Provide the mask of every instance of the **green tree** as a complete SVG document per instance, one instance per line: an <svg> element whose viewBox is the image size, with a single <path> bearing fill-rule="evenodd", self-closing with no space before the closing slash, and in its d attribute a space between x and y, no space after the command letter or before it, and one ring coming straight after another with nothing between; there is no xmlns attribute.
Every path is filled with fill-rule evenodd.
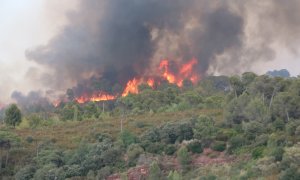
<svg viewBox="0 0 300 180"><path fill-rule="evenodd" d="M182 180L182 178L180 174L175 170L176 171L170 171L168 176L167 177L168 180Z"/></svg>
<svg viewBox="0 0 300 180"><path fill-rule="evenodd" d="M245 109L245 117L250 121L258 121L264 123L266 123L270 120L267 106L265 106L262 100L258 98L255 98L251 100Z"/></svg>
<svg viewBox="0 0 300 180"><path fill-rule="evenodd" d="M182 169L184 170L182 171L185 171L189 169L189 166L191 162L191 158L187 148L186 147L182 147L178 150L177 155L177 157Z"/></svg>
<svg viewBox="0 0 300 180"><path fill-rule="evenodd" d="M232 78L231 76L229 80L230 82L231 90L233 91L234 95L236 98L244 92L245 88L242 82L240 77L238 76L232 76Z"/></svg>
<svg viewBox="0 0 300 180"><path fill-rule="evenodd" d="M15 126L21 123L22 116L21 113L20 109L18 108L16 104L12 104L5 112L5 122L6 124L14 127L15 129Z"/></svg>
<svg viewBox="0 0 300 180"><path fill-rule="evenodd" d="M150 166L150 170L148 180L158 180L162 179L162 173L160 168L157 162L155 161L153 162L152 162Z"/></svg>
<svg viewBox="0 0 300 180"><path fill-rule="evenodd" d="M215 124L212 118L207 116L201 115L198 119L193 130L194 134L194 137L200 140L205 139L209 139L215 136L217 132L217 130L215 126Z"/></svg>

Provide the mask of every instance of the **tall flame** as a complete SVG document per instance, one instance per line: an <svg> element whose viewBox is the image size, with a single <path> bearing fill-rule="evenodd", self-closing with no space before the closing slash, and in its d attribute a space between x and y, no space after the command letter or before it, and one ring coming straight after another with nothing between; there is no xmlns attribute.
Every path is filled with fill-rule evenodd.
<svg viewBox="0 0 300 180"><path fill-rule="evenodd" d="M129 81L128 82L125 88L125 89L122 94L123 97L128 95L129 93L134 94L138 94L138 85L140 84L138 80L135 78Z"/></svg>
<svg viewBox="0 0 300 180"><path fill-rule="evenodd" d="M152 88L154 88L155 82L156 81L152 78L150 78L147 80L147 84Z"/></svg>
<svg viewBox="0 0 300 180"><path fill-rule="evenodd" d="M179 66L179 71L177 74L171 71L170 69L170 65L168 60L162 60L159 66L159 68L162 72L162 77L168 81L168 82L173 84L177 84L177 86L182 87L184 79L188 79L192 81L194 83L196 83L199 79L198 75L194 72L193 71L194 68L197 63L198 63L196 59L194 57L193 59L188 62L189 63L183 64L180 68Z"/></svg>

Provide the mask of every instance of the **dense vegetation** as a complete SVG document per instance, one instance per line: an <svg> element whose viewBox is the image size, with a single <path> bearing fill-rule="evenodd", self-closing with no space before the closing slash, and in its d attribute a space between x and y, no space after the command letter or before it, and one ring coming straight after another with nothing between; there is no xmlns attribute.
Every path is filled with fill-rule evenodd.
<svg viewBox="0 0 300 180"><path fill-rule="evenodd" d="M123 179L130 178L129 172L136 167L145 167L146 173L139 174L140 179L249 179L265 178L270 179L300 179L300 78L285 78L264 76L258 76L249 72L240 76L226 77L206 77L196 85L186 80L182 88L164 82L154 90L146 85L141 85L139 94L126 96L113 101L96 103L92 102L82 105L78 104L70 98L70 102L61 104L56 108L42 108L37 105L28 105L28 107L21 107L23 114L22 122L16 129L3 125L0 131L0 174L3 178L23 180L30 179L42 180L67 179L104 179L113 174Z"/></svg>

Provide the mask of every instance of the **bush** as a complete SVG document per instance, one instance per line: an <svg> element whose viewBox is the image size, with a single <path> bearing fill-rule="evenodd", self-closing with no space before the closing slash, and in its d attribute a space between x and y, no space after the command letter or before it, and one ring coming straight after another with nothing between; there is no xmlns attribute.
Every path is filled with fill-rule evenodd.
<svg viewBox="0 0 300 180"><path fill-rule="evenodd" d="M248 140L254 140L256 137L257 136L261 135L264 131L264 125L262 123L255 121L250 121L252 122L244 123L243 124L243 128L245 135L246 136Z"/></svg>
<svg viewBox="0 0 300 180"><path fill-rule="evenodd" d="M75 176L80 176L84 174L81 174L82 170L80 166L81 165L71 165L69 166L64 166L63 168L65 172L66 176L66 178L74 177Z"/></svg>
<svg viewBox="0 0 300 180"><path fill-rule="evenodd" d="M184 140L189 140L193 138L193 133L192 124L189 122L178 122L176 123L167 123L161 127L159 133L162 141L167 144L173 144L177 141L180 142Z"/></svg>
<svg viewBox="0 0 300 180"><path fill-rule="evenodd" d="M183 179L181 175L175 170L176 171L170 171L167 177L168 180L182 180Z"/></svg>
<svg viewBox="0 0 300 180"><path fill-rule="evenodd" d="M102 168L98 171L97 172L97 177L96 175L97 179L105 179L110 175L111 175L113 171L112 171L111 167L107 166L106 166Z"/></svg>
<svg viewBox="0 0 300 180"><path fill-rule="evenodd" d="M193 153L202 153L203 151L202 145L200 141L194 141L192 142L187 145L188 150Z"/></svg>
<svg viewBox="0 0 300 180"><path fill-rule="evenodd" d="M263 155L264 147L259 147L255 148L252 152L252 158L257 159L263 157Z"/></svg>
<svg viewBox="0 0 300 180"><path fill-rule="evenodd" d="M223 152L226 148L226 143L221 141L217 141L213 143L212 148L212 149L216 151Z"/></svg>
<svg viewBox="0 0 300 180"><path fill-rule="evenodd" d="M27 180L33 178L34 174L36 170L34 166L30 165L26 166L19 170L15 175L15 179L18 180Z"/></svg>
<svg viewBox="0 0 300 180"><path fill-rule="evenodd" d="M166 146L165 144L156 142L157 143L145 142L143 143L142 144L142 145L146 152L147 152L155 154L161 154L163 151L165 146Z"/></svg>
<svg viewBox="0 0 300 180"><path fill-rule="evenodd" d="M42 121L42 119L37 115L32 115L27 118L29 123L30 128L34 129L41 125Z"/></svg>
<svg viewBox="0 0 300 180"><path fill-rule="evenodd" d="M166 145L164 149L164 151L166 155L173 155L176 151L177 150L175 145Z"/></svg>
<svg viewBox="0 0 300 180"><path fill-rule="evenodd" d="M162 173L160 168L157 162L156 163L155 161L151 163L150 167L148 180L158 180L162 179Z"/></svg>
<svg viewBox="0 0 300 180"><path fill-rule="evenodd" d="M127 147L129 146L129 145L137 142L137 137L133 134L127 130L123 130L125 131L121 132L119 137L122 142L126 148Z"/></svg>
<svg viewBox="0 0 300 180"><path fill-rule="evenodd" d="M271 153L271 154L275 159L277 161L281 161L283 156L284 151L283 147L276 147Z"/></svg>
<svg viewBox="0 0 300 180"><path fill-rule="evenodd" d="M258 146L266 146L268 142L268 135L264 134L260 135L255 138L255 144L253 145Z"/></svg>
<svg viewBox="0 0 300 180"><path fill-rule="evenodd" d="M229 141L229 151L232 151L243 146L246 140L245 139L243 136L236 136L232 137Z"/></svg>
<svg viewBox="0 0 300 180"><path fill-rule="evenodd" d="M194 135L194 137L200 140L205 139L207 139L214 138L214 137L217 133L217 127L216 129L215 124L212 118L207 116L199 116L195 124L195 128L193 129Z"/></svg>
<svg viewBox="0 0 300 180"><path fill-rule="evenodd" d="M273 123L274 129L277 130L284 130L285 126L285 122L280 118L277 118Z"/></svg>
<svg viewBox="0 0 300 180"><path fill-rule="evenodd" d="M63 172L58 170L60 169L56 168L53 164L48 164L42 167L43 168L38 169L34 175L34 180L48 180L52 179L63 180L65 179L65 175L64 174L60 174Z"/></svg>
<svg viewBox="0 0 300 180"><path fill-rule="evenodd" d="M210 175L202 177L201 176L200 180L215 180L218 178L214 175Z"/></svg>
<svg viewBox="0 0 300 180"><path fill-rule="evenodd" d="M300 174L296 167L291 167L287 169L281 173L280 180L296 180L300 179Z"/></svg>
<svg viewBox="0 0 300 180"><path fill-rule="evenodd" d="M143 142L147 141L152 142L158 142L162 139L160 139L160 134L158 129L157 128L153 128L148 130L141 136L141 141Z"/></svg>
<svg viewBox="0 0 300 180"><path fill-rule="evenodd" d="M135 166L138 158L140 154L142 154L144 151L142 147L137 144L131 144L128 148L127 152L128 160L128 165L131 166Z"/></svg>
<svg viewBox="0 0 300 180"><path fill-rule="evenodd" d="M179 162L181 166L184 171L188 169L191 162L191 158L189 153L186 147L181 147L177 152L177 157Z"/></svg>
<svg viewBox="0 0 300 180"><path fill-rule="evenodd" d="M28 143L32 143L34 140L32 136L28 136L26 139L26 140Z"/></svg>

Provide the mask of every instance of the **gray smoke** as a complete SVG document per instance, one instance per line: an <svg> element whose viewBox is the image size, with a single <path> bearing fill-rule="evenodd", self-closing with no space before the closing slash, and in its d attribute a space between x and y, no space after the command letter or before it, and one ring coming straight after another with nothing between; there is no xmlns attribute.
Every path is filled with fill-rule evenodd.
<svg viewBox="0 0 300 180"><path fill-rule="evenodd" d="M198 73L203 75L217 71L230 73L242 71L258 61L272 60L275 56L272 43L283 45L296 52L295 45L299 43L299 38L292 38L287 35L292 34L296 37L300 37L300 10L300 1L295 0L287 1L280 0L276 1L258 1L178 0L81 0L78 11L68 14L69 24L47 44L27 51L26 55L28 59L49 68L53 73L44 74L43 78L48 82L50 88L66 88L66 84L76 84L92 77L108 80L112 85L118 83L122 85L133 77L150 73L155 63L163 58L170 58L174 60L187 61L194 57L198 58Z"/></svg>
<svg viewBox="0 0 300 180"><path fill-rule="evenodd" d="M53 106L42 92L36 91L32 91L30 92L26 95L20 92L16 91L14 91L11 96L11 98L15 100L16 102L21 108L25 113L32 112L40 112L52 110Z"/></svg>

